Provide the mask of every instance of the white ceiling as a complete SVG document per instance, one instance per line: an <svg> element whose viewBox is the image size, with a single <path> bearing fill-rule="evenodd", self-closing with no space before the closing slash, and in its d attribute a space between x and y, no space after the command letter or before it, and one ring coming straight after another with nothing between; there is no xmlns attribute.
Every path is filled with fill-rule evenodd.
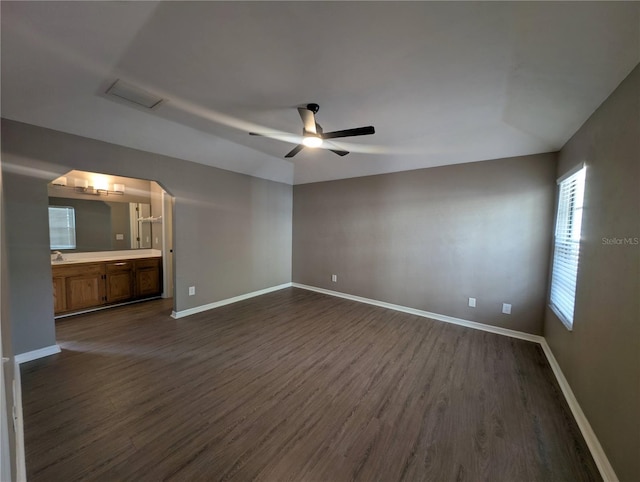
<svg viewBox="0 0 640 482"><path fill-rule="evenodd" d="M640 61L640 2L471 2L14 2L2 1L2 117L261 177L295 184L553 151L558 150ZM312 102L321 104L317 119L326 132L374 124L377 134L333 143L352 152L343 158L324 150L306 149L289 161L282 158L294 145L274 139L249 136L248 131L282 132L300 136L302 125L295 107ZM102 93L118 77L169 99L152 112L107 99Z"/></svg>

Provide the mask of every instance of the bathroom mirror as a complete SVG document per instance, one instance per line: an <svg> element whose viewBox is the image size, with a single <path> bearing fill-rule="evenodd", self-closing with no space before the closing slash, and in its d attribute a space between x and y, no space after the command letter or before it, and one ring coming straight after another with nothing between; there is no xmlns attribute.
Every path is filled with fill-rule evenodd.
<svg viewBox="0 0 640 482"><path fill-rule="evenodd" d="M65 210L50 210L50 231L51 249L67 252L89 252L117 250L142 249L156 247L153 243L155 230L155 239L161 237L161 220L151 212L151 205L147 203L114 202L107 198L89 199L79 199L49 196L49 206L72 208ZM57 212L57 218L52 220L52 211ZM59 215L64 212L66 220Z"/></svg>

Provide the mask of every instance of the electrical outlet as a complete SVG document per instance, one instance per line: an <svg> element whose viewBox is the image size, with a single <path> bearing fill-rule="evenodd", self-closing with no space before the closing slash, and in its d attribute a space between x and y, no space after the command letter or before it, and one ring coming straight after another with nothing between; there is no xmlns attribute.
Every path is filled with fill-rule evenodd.
<svg viewBox="0 0 640 482"><path fill-rule="evenodd" d="M476 307L476 298L471 298L471 296L468 300L468 306L471 307Z"/></svg>
<svg viewBox="0 0 640 482"><path fill-rule="evenodd" d="M189 294L189 296L191 296L195 295L195 286L192 286L188 288Z"/></svg>
<svg viewBox="0 0 640 482"><path fill-rule="evenodd" d="M116 234L116 240L124 240L124 234Z"/></svg>
<svg viewBox="0 0 640 482"><path fill-rule="evenodd" d="M337 282L337 276L336 274L332 274L331 278L332 282Z"/></svg>
<svg viewBox="0 0 640 482"><path fill-rule="evenodd" d="M511 314L511 310L512 306L511 304L503 303L502 308L502 313L505 314Z"/></svg>

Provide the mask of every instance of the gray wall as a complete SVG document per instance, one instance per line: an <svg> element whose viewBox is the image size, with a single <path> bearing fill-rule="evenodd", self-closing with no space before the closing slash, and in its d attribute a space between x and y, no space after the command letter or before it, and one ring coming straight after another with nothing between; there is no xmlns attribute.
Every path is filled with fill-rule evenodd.
<svg viewBox="0 0 640 482"><path fill-rule="evenodd" d="M30 175L23 168L23 164L17 165L22 169L10 171L12 162L9 155L5 154L4 148L11 143L5 137L3 121L2 143L5 221L6 236L5 243L7 253L9 317L11 324L13 351L16 355L55 344L55 329L53 318L51 264L48 224L48 200L47 191L42 179Z"/></svg>
<svg viewBox="0 0 640 482"><path fill-rule="evenodd" d="M293 281L492 325L538 334L542 333L555 186L556 154L545 154L294 186L293 247ZM501 314L502 302L512 303L512 315ZM477 297L477 308L468 308L468 297ZM338 274L338 283L331 283L331 274Z"/></svg>
<svg viewBox="0 0 640 482"><path fill-rule="evenodd" d="M617 474L621 481L640 481L640 244L615 244L614 237L637 243L640 233L640 66L636 68L563 148L560 154L558 176L584 161L587 166L585 196L573 331L569 332L549 308L546 312L544 333L550 346Z"/></svg>
<svg viewBox="0 0 640 482"><path fill-rule="evenodd" d="M291 186L206 166L3 119L2 124L2 166L6 190L5 195L10 312L14 353L22 353L55 344L47 213L47 183L72 169L156 180L175 197L175 307L179 311L288 282L291 278L291 236L292 190ZM196 296L188 296L188 286L196 285Z"/></svg>
<svg viewBox="0 0 640 482"><path fill-rule="evenodd" d="M5 218L4 211L4 194L2 170L2 160L0 156L0 330L2 341L2 356L10 358L9 362L0 364L0 368L3 372L4 391L6 403L0 404L5 412L2 416L6 416L8 436L6 440L2 439L2 444L7 444L11 478L9 480L16 480L17 475L16 458L16 435L12 421L13 417L13 381L15 377L14 370L15 365L13 355L9 304L7 259ZM1 479L5 473L4 467L0 477Z"/></svg>

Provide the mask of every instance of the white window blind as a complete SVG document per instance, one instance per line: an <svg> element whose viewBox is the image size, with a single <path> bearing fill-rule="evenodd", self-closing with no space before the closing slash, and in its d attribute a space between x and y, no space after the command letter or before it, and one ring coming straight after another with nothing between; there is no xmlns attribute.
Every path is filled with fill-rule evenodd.
<svg viewBox="0 0 640 482"><path fill-rule="evenodd" d="M76 249L75 213L74 207L49 206L49 219L50 247L52 250L59 249Z"/></svg>
<svg viewBox="0 0 640 482"><path fill-rule="evenodd" d="M559 182L559 191L558 206L555 230L553 263L550 299L551 307L568 328L572 329L574 311L578 266L585 180L585 166Z"/></svg>

